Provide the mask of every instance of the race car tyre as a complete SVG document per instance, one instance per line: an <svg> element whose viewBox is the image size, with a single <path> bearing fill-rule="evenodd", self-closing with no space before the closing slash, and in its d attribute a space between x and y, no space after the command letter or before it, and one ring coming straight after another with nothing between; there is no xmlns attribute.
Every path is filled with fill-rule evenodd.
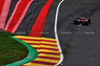
<svg viewBox="0 0 100 66"><path fill-rule="evenodd" d="M83 25L85 25L84 21L82 24Z"/></svg>
<svg viewBox="0 0 100 66"><path fill-rule="evenodd" d="M88 26L88 23L85 23L86 26Z"/></svg>
<svg viewBox="0 0 100 66"><path fill-rule="evenodd" d="M89 18L88 21L89 25L91 22L91 20Z"/></svg>
<svg viewBox="0 0 100 66"><path fill-rule="evenodd" d="M78 23L77 20L74 20L74 24L77 24Z"/></svg>

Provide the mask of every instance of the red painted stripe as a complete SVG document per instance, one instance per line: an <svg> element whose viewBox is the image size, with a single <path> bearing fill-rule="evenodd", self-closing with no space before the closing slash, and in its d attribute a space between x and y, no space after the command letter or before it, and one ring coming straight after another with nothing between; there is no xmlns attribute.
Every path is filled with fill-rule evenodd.
<svg viewBox="0 0 100 66"><path fill-rule="evenodd" d="M6 0L0 0L0 16L2 11L3 8L4 2Z"/></svg>
<svg viewBox="0 0 100 66"><path fill-rule="evenodd" d="M43 40L43 38L41 41L49 42L58 43L56 41L48 40Z"/></svg>
<svg viewBox="0 0 100 66"><path fill-rule="evenodd" d="M19 39L23 41L40 41L42 40L30 39L18 38Z"/></svg>
<svg viewBox="0 0 100 66"><path fill-rule="evenodd" d="M50 57L38 56L38 58L49 59L56 60L60 60L60 58L56 58Z"/></svg>
<svg viewBox="0 0 100 66"><path fill-rule="evenodd" d="M47 42L58 43L56 41L48 40L42 40L44 39L40 40L34 39L30 39L18 38L19 39L25 41L23 40L32 41L43 41Z"/></svg>
<svg viewBox="0 0 100 66"><path fill-rule="evenodd" d="M7 31L14 33L17 29L24 17L30 5L33 0L19 0L10 18L8 21L6 26L5 29Z"/></svg>
<svg viewBox="0 0 100 66"><path fill-rule="evenodd" d="M49 51L49 50L60 51L57 49L49 48L43 47L39 48L33 47L36 49L45 49Z"/></svg>
<svg viewBox="0 0 100 66"><path fill-rule="evenodd" d="M46 4L45 4L40 12L40 13L35 22L35 24L34 24L30 33L29 36L40 37L41 37L42 33L40 32L43 32L43 29L46 19L49 9L54 0L48 0Z"/></svg>
<svg viewBox="0 0 100 66"><path fill-rule="evenodd" d="M30 45L41 45L41 43L27 43Z"/></svg>
<svg viewBox="0 0 100 66"><path fill-rule="evenodd" d="M40 43L29 43L27 44L34 45L42 45L40 44L44 45L49 46L57 47L57 45L46 44Z"/></svg>
<svg viewBox="0 0 100 66"><path fill-rule="evenodd" d="M41 54L47 54L56 55L60 55L60 53L56 53L46 52L41 51L41 52L38 53Z"/></svg>
<svg viewBox="0 0 100 66"><path fill-rule="evenodd" d="M0 28L3 29L5 24L6 20L8 14L11 1L12 0L0 0Z"/></svg>
<svg viewBox="0 0 100 66"><path fill-rule="evenodd" d="M41 61L35 61L37 60L33 61L30 63L35 63L47 65L52 65L52 66L56 64L56 63L45 62Z"/></svg>

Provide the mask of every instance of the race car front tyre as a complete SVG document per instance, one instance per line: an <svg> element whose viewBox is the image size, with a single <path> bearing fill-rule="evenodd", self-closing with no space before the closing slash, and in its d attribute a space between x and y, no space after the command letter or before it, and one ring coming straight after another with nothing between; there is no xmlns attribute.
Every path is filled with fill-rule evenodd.
<svg viewBox="0 0 100 66"><path fill-rule="evenodd" d="M91 20L89 18L88 21L89 25L91 22Z"/></svg>
<svg viewBox="0 0 100 66"><path fill-rule="evenodd" d="M85 23L86 26L88 26L88 23Z"/></svg>

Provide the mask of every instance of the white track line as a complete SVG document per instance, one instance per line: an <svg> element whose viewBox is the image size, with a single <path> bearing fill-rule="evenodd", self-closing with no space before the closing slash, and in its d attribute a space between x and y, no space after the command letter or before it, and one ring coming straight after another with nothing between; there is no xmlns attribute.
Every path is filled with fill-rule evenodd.
<svg viewBox="0 0 100 66"><path fill-rule="evenodd" d="M60 57L61 55L60 61L55 65L53 66L57 66L62 63L63 59L64 59L62 51L60 45L57 32L57 28L58 16L60 5L65 1L63 0L58 4L55 17L55 23L54 28L55 36L58 46L60 53Z"/></svg>

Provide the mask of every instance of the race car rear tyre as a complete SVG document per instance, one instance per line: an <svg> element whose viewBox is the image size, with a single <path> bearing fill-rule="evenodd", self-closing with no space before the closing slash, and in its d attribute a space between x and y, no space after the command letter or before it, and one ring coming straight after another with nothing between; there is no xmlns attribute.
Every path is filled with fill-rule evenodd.
<svg viewBox="0 0 100 66"><path fill-rule="evenodd" d="M91 22L91 20L89 18L88 21L89 25Z"/></svg>
<svg viewBox="0 0 100 66"><path fill-rule="evenodd" d="M88 23L85 23L86 26L88 26Z"/></svg>
<svg viewBox="0 0 100 66"><path fill-rule="evenodd" d="M77 24L79 22L76 20L74 20L74 24Z"/></svg>

